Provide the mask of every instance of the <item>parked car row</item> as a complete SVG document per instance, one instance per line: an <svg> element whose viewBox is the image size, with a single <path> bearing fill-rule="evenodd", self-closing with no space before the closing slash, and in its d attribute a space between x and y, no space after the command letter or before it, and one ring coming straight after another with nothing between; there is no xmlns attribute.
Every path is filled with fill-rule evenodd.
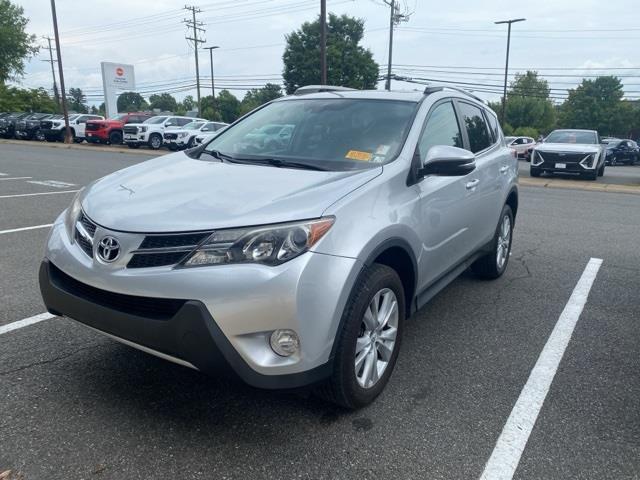
<svg viewBox="0 0 640 480"><path fill-rule="evenodd" d="M170 115L156 115L146 112L130 112L115 115L107 119L100 115L88 114L69 114L69 124L73 141L80 143L84 141L95 144L119 144L126 143L129 148L138 148L143 145L155 150L164 146L172 150L179 150L192 147L207 140L228 124L220 122L212 122L205 119ZM64 141L65 131L64 116L57 114L13 112L0 113L0 137L56 142Z"/></svg>

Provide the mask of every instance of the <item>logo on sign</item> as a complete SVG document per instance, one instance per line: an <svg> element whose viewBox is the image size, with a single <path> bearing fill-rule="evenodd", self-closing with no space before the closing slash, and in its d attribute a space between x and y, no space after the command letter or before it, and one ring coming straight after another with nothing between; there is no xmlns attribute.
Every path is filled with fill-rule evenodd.
<svg viewBox="0 0 640 480"><path fill-rule="evenodd" d="M124 75L124 69L121 67L117 67L116 70L116 75L121 77L122 76Z"/></svg>

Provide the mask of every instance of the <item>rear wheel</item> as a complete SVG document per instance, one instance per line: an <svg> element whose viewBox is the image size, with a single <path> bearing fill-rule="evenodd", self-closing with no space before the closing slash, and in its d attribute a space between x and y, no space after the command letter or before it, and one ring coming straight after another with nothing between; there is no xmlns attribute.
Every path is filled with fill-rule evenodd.
<svg viewBox="0 0 640 480"><path fill-rule="evenodd" d="M505 205L501 213L499 222L494 235L491 252L482 257L472 264L471 268L474 273L482 278L491 279L495 279L501 276L506 270L508 263L511 249L514 219L512 211L509 205Z"/></svg>
<svg viewBox="0 0 640 480"><path fill-rule="evenodd" d="M334 359L332 377L317 391L322 397L345 408L354 409L368 405L382 392L392 373L399 351L405 314L404 292L402 283L397 273L386 265L374 264L362 271L354 287L343 315L342 328L336 336L336 351Z"/></svg>
<svg viewBox="0 0 640 480"><path fill-rule="evenodd" d="M109 142L113 145L119 145L122 143L123 137L121 132L119 131L111 131L109 135Z"/></svg>

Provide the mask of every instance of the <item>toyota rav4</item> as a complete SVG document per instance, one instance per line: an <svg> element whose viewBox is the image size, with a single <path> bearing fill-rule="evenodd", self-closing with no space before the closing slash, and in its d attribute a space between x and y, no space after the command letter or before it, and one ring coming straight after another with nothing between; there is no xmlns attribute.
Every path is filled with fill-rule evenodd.
<svg viewBox="0 0 640 480"><path fill-rule="evenodd" d="M383 389L396 365L406 319L469 266L481 278L496 279L507 269L518 205L517 161L505 142L495 114L472 94L444 87L430 87L424 92L357 91L326 86L300 89L297 94L270 102L237 121L201 147L156 158L102 178L82 189L52 227L40 273L41 292L50 313L67 316L116 340L184 366L212 374L233 373L251 385L266 388L293 388L314 385L318 393L348 409L370 404ZM253 133L273 123L291 126L287 141L265 142Z"/></svg>

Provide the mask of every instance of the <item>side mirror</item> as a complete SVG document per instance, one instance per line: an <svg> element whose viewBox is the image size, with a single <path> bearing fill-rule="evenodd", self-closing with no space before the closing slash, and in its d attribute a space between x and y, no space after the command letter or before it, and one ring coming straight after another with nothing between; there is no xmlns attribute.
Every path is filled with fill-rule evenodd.
<svg viewBox="0 0 640 480"><path fill-rule="evenodd" d="M165 125L165 127L168 127L173 126L173 123L169 122L168 121Z"/></svg>
<svg viewBox="0 0 640 480"><path fill-rule="evenodd" d="M428 175L447 176L465 176L476 169L475 156L472 152L457 147L447 146L437 146L432 147L427 153L423 167L417 172L421 178Z"/></svg>

